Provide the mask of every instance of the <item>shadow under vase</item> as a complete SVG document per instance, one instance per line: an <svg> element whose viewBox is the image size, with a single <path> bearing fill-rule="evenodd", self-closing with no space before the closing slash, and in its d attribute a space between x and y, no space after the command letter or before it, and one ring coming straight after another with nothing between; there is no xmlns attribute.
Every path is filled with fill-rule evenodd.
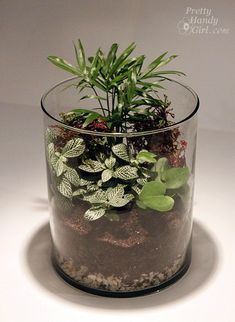
<svg viewBox="0 0 235 322"><path fill-rule="evenodd" d="M97 297L93 295L78 290L69 286L60 279L54 270L51 264L51 241L49 224L44 225L35 233L30 241L26 250L26 261L30 272L37 281L49 292L66 300L80 305L108 309L128 309L126 310L146 308L154 306L165 305L171 302L176 301L205 286L215 272L218 264L219 258L217 247L215 242L209 232L198 222L194 222L192 245L193 251L192 262L186 275L175 284L163 292L153 294L146 297L140 297L129 299L117 299Z"/></svg>

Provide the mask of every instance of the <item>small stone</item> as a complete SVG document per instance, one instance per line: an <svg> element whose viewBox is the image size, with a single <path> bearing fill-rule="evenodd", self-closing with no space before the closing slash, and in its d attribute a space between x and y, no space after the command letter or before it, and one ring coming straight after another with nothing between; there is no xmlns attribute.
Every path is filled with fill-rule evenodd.
<svg viewBox="0 0 235 322"><path fill-rule="evenodd" d="M170 278L176 273L182 264L183 261L182 256L178 256L171 266L169 265L164 268L162 272L156 272L152 271L147 273L142 273L138 278L131 281L131 276L124 272L122 276L109 275L111 276L104 276L101 272L95 273L89 273L89 269L84 264L79 267L75 266L71 258L67 259L58 256L57 258L60 258L60 265L62 270L69 276L80 283L89 287L96 288L102 290L126 292L131 291L139 290L158 285ZM139 267L135 267L136 271Z"/></svg>

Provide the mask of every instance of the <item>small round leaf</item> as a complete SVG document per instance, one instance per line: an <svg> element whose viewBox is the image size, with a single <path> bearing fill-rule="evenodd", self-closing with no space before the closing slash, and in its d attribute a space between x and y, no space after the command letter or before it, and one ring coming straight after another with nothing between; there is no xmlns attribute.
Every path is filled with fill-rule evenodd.
<svg viewBox="0 0 235 322"><path fill-rule="evenodd" d="M160 195L162 196L153 196L145 198L143 202L146 207L147 205L147 207L161 212L168 211L172 209L174 205L174 199L168 196Z"/></svg>
<svg viewBox="0 0 235 322"><path fill-rule="evenodd" d="M164 183L157 181L150 181L152 182L147 182L142 189L140 194L139 197L142 202L147 198L154 196L164 195L166 191L166 187Z"/></svg>
<svg viewBox="0 0 235 322"><path fill-rule="evenodd" d="M182 168L172 168L168 169L163 172L163 178L166 184L167 189L176 189L181 187L188 181L189 175L189 169L188 167L184 167Z"/></svg>

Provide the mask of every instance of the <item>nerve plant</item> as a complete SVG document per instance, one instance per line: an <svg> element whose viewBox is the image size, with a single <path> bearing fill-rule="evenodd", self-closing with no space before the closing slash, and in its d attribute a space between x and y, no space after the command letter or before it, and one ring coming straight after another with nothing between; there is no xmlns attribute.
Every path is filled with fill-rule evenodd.
<svg viewBox="0 0 235 322"><path fill-rule="evenodd" d="M46 137L48 149L48 161L53 174L53 190L71 202L81 200L91 205L84 215L87 220L95 220L103 216L111 220L118 220L118 210L129 209L134 206L144 209L152 209L163 212L173 209L175 196L181 196L182 187L186 185L189 175L189 167L172 167L167 158L159 156L145 149L145 145L141 143L138 150L130 147L123 137L92 136L90 141L86 141L84 132L77 134L69 129L71 127L93 131L122 133L156 129L165 127L173 123L173 115L167 96L160 97L160 92L163 88L163 81L173 74L182 75L182 72L171 70L159 70L159 68L167 64L177 56L173 55L167 58L167 52L156 58L144 69L145 56L141 55L137 57L129 58L135 47L134 43L127 47L122 53L118 54L118 45L113 43L107 55L99 48L94 56L86 58L84 49L80 40L74 46L77 64L73 65L61 58L54 56L47 57L52 63L76 76L73 85L81 96L80 101L89 99L97 102L92 110L76 107L68 112L60 114L61 119L69 128L52 127L48 128ZM86 95L80 94L86 90Z"/></svg>

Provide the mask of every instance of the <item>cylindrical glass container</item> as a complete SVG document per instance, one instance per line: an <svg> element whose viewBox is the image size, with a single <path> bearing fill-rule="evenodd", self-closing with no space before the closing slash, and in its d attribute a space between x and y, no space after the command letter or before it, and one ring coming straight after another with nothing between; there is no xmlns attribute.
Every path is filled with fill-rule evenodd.
<svg viewBox="0 0 235 322"><path fill-rule="evenodd" d="M174 112L174 122L167 127L143 132L141 122L136 132L128 133L110 133L71 127L60 121L60 113L70 111L78 106L78 98L76 88L71 86L77 78L72 78L56 85L42 96L42 107L44 114L45 140L50 210L50 223L53 245L52 261L56 271L69 283L85 291L106 296L121 297L132 297L159 290L178 280L188 269L191 259L192 209L197 123L196 119L199 106L199 101L195 92L186 86L174 81L165 81L164 86Z"/></svg>

